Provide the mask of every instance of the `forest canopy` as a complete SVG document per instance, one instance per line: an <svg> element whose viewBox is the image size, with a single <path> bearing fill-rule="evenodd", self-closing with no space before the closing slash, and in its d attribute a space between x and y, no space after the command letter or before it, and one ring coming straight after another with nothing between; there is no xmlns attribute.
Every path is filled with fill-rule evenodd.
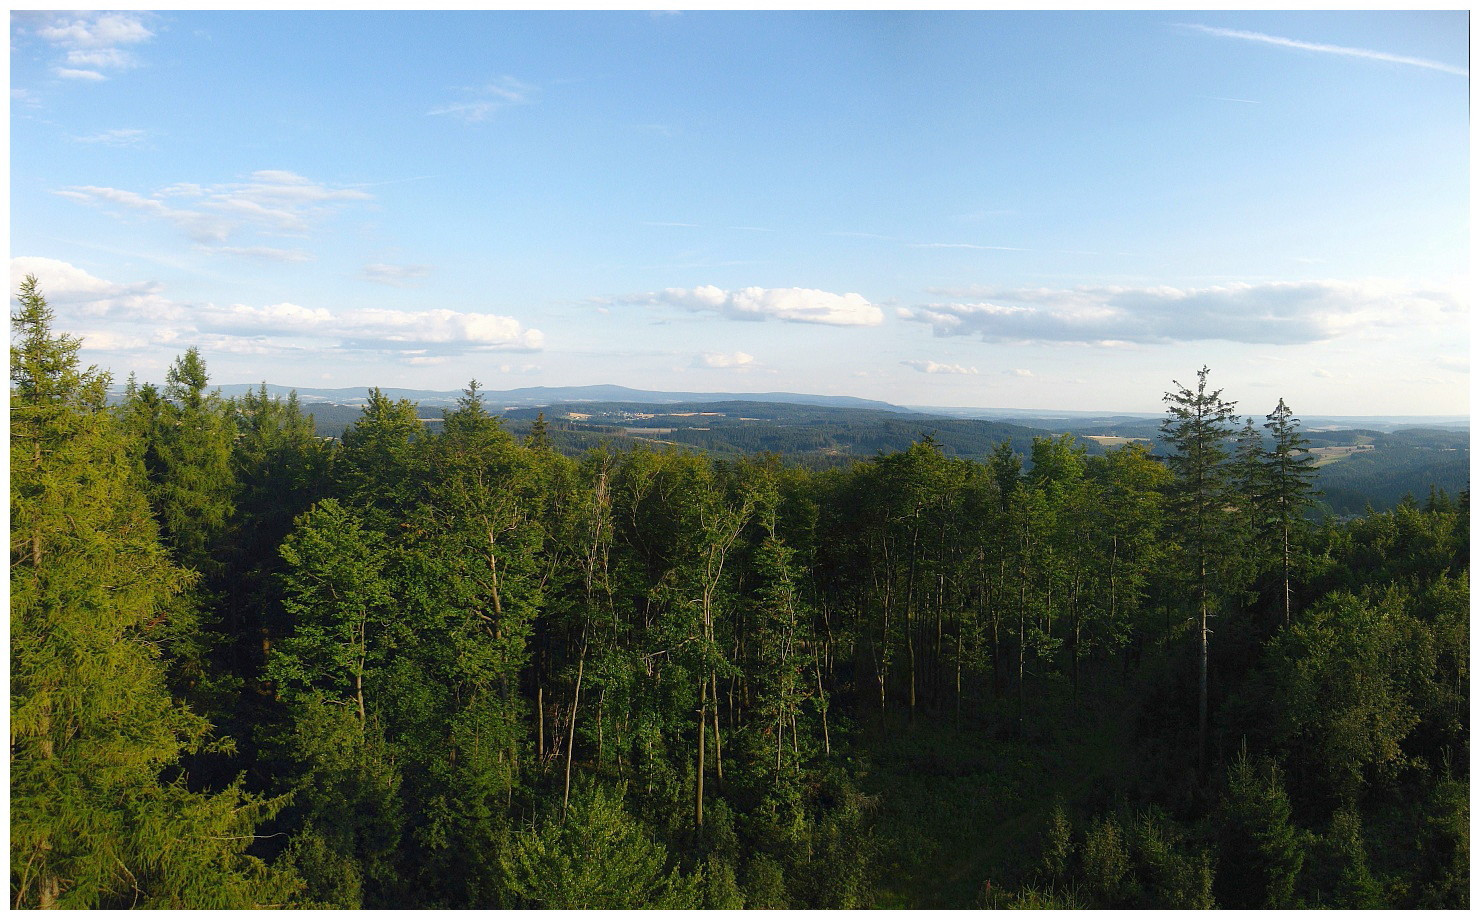
<svg viewBox="0 0 1480 920"><path fill-rule="evenodd" d="M219 395L196 348L178 357L162 389L130 380L121 404L107 404L108 374L79 366L79 340L58 332L36 278L25 279L11 321L11 906L249 908L1468 907L1468 490L1345 521L1312 521L1313 467L1297 416L1284 401L1247 417L1201 371L1166 392L1162 460L1135 443L1091 456L1069 435L1001 443L982 461L947 455L932 438L829 470L805 470L766 453L721 460L677 449L594 447L576 459L557 454L542 423L519 439L484 406L476 380L436 427L376 388L342 438L323 439L294 397Z"/></svg>

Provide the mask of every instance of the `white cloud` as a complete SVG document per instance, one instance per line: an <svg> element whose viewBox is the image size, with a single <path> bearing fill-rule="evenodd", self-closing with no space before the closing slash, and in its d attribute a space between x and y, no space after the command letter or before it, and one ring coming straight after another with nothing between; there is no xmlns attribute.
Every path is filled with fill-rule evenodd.
<svg viewBox="0 0 1480 920"><path fill-rule="evenodd" d="M102 318L132 320L143 322L168 320L179 315L179 308L160 294L160 285L151 281L127 285L114 283L95 277L83 269L62 261L38 257L17 257L10 261L10 290L15 291L27 274L36 276L42 293L59 317L94 320Z"/></svg>
<svg viewBox="0 0 1480 920"><path fill-rule="evenodd" d="M147 136L143 129L115 129L87 136L74 136L74 140L81 143L96 144L119 147L138 147Z"/></svg>
<svg viewBox="0 0 1480 920"><path fill-rule="evenodd" d="M28 274L36 274L42 292L57 313L60 328L77 327L85 320L97 329L98 340L84 343L97 348L101 341L137 340L141 334L154 343L208 343L220 351L262 353L266 350L312 350L316 348L431 356L477 352L533 352L543 349L544 335L507 316L440 309L409 311L381 309L332 310L285 302L263 306L179 303L162 296L160 284L152 282L124 285L107 281L62 261L36 257L22 257L11 260L11 290Z"/></svg>
<svg viewBox="0 0 1480 920"><path fill-rule="evenodd" d="M217 254L241 256L273 262L298 263L314 261L315 257L312 253L303 250L258 246L241 247L235 246L200 246L201 251Z"/></svg>
<svg viewBox="0 0 1480 920"><path fill-rule="evenodd" d="M63 79L89 81L93 82L102 81L107 79L103 74L96 71L79 69L56 67L52 72L57 76Z"/></svg>
<svg viewBox="0 0 1480 920"><path fill-rule="evenodd" d="M907 360L899 363L923 373L932 374L967 375L976 375L980 373L977 368L958 365L941 364L930 360Z"/></svg>
<svg viewBox="0 0 1480 920"><path fill-rule="evenodd" d="M1466 317L1467 306L1456 292L1378 280L1239 283L1199 289L1181 289L1168 286L1140 288L1086 286L1072 289L1017 289L973 288L955 292L957 296L981 298L972 302L935 303L897 311L902 318L930 325L937 336L976 335L987 341L1088 343L1102 345L1222 340L1256 344L1307 344L1360 332L1371 333L1385 328L1458 322Z"/></svg>
<svg viewBox="0 0 1480 920"><path fill-rule="evenodd" d="M1034 373L1030 369L1016 368L1006 373L1016 377L1024 378L1035 377Z"/></svg>
<svg viewBox="0 0 1480 920"><path fill-rule="evenodd" d="M427 276L431 270L430 266L420 265L396 265L380 263L374 263L364 266L362 273L366 280L397 287L404 287L415 281Z"/></svg>
<svg viewBox="0 0 1480 920"><path fill-rule="evenodd" d="M204 186L192 183L177 183L146 196L128 190L94 186L74 186L57 191L58 195L92 205L111 206L169 222L198 243L220 243L241 232L301 236L346 203L373 199L369 193L355 188L332 188L291 172L276 170L261 170L250 174L247 181Z"/></svg>
<svg viewBox="0 0 1480 920"><path fill-rule="evenodd" d="M705 353L696 358L695 365L711 368L737 368L749 366L754 362L754 356L738 351L733 353Z"/></svg>
<svg viewBox="0 0 1480 920"><path fill-rule="evenodd" d="M1425 68L1462 76L1468 76L1467 69L1436 61L1393 54L1381 51L1311 42L1254 32L1186 23L1185 28L1220 37L1230 38L1294 49L1336 55L1354 57Z"/></svg>
<svg viewBox="0 0 1480 920"><path fill-rule="evenodd" d="M734 292L707 285L689 289L672 288L629 299L633 302L673 306L696 312L713 312L731 319L752 320L775 319L791 322L846 326L873 326L882 322L882 311L858 293L837 294L813 289L748 287Z"/></svg>
<svg viewBox="0 0 1480 920"><path fill-rule="evenodd" d="M535 88L514 78L505 76L482 86L462 90L467 99L447 103L433 107L426 114L436 116L449 116L470 124L483 121L499 110L513 106L532 104Z"/></svg>
<svg viewBox="0 0 1480 920"><path fill-rule="evenodd" d="M43 20L44 24L34 29L37 35L63 53L62 62L65 66L54 66L53 73L64 79L98 81L107 79L109 72L121 72L139 66L138 57L124 47L147 42L154 35L144 24L141 17L133 13L111 12L107 13L54 13Z"/></svg>
<svg viewBox="0 0 1480 920"><path fill-rule="evenodd" d="M154 36L137 17L124 13L115 13L83 14L72 20L60 20L36 30L37 34L53 44L72 49L109 49L118 45L140 43Z"/></svg>

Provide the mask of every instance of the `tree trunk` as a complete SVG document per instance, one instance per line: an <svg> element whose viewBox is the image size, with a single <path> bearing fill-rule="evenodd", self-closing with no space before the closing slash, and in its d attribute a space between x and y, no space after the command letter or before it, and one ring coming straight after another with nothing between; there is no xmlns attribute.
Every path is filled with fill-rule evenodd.
<svg viewBox="0 0 1480 920"><path fill-rule="evenodd" d="M706 708L706 701L707 681L701 678L699 682L700 694L700 702L698 718L697 766L696 775L696 802L695 806L696 826L702 828L703 818L705 739L707 732L705 717L707 713Z"/></svg>
<svg viewBox="0 0 1480 920"><path fill-rule="evenodd" d="M723 782L722 752L720 732L719 694L716 672L711 671L711 681L714 702L713 713L713 721L715 756L715 763L717 780L722 786Z"/></svg>
<svg viewBox="0 0 1480 920"><path fill-rule="evenodd" d="M1199 677L1198 770L1200 776L1205 773L1208 702L1208 662L1209 652L1208 601L1206 585L1206 567L1205 562L1200 568L1200 578L1203 584L1200 590L1200 654Z"/></svg>
<svg viewBox="0 0 1480 920"><path fill-rule="evenodd" d="M1290 563L1290 547L1289 526L1288 522L1284 522L1282 529L1282 558L1284 625L1288 629L1290 625L1291 614Z"/></svg>
<svg viewBox="0 0 1480 920"><path fill-rule="evenodd" d="M578 664L578 670L573 699L567 747L562 808L562 823L568 808L571 784L574 739L576 732L576 725L586 652L584 644ZM543 725L543 717L540 724Z"/></svg>
<svg viewBox="0 0 1480 920"><path fill-rule="evenodd" d="M830 756L830 741L827 720L827 701L824 695L821 668L814 659L814 667L817 679L819 698L819 708L824 739L825 754Z"/></svg>

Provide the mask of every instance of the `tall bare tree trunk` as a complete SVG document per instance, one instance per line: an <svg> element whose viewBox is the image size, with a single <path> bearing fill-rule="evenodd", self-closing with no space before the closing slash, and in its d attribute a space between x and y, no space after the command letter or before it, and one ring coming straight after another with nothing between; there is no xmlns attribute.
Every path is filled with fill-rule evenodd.
<svg viewBox="0 0 1480 920"><path fill-rule="evenodd" d="M568 808L571 784L573 756L573 748L576 731L577 718L586 652L586 647L584 643L578 665L577 680L575 686L567 745L562 808L562 822Z"/></svg>
<svg viewBox="0 0 1480 920"><path fill-rule="evenodd" d="M1199 681L1198 767L1199 775L1205 773L1208 705L1208 664L1209 652L1208 599L1206 585L1206 563L1203 562L1200 571L1202 585L1200 589L1200 656Z"/></svg>
<svg viewBox="0 0 1480 920"><path fill-rule="evenodd" d="M824 738L824 744L825 754L830 756L830 740L827 721L827 708L822 679L821 668L814 659L814 668L817 679L819 699L819 707Z"/></svg>
<svg viewBox="0 0 1480 920"><path fill-rule="evenodd" d="M707 731L705 717L707 712L706 707L706 701L707 681L701 678L699 682L700 700L698 719L697 764L696 777L696 827L702 827L703 821L705 738Z"/></svg>
<svg viewBox="0 0 1480 920"><path fill-rule="evenodd" d="M714 701L713 714L713 722L716 772L718 781L723 784L722 750L720 732L719 691L717 680L717 673L712 671L711 676L712 696Z"/></svg>

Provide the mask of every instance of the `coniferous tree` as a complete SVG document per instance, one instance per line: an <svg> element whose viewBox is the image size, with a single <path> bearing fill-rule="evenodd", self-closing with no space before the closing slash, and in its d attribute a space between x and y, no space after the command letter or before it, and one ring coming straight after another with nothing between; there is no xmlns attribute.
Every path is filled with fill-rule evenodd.
<svg viewBox="0 0 1480 920"><path fill-rule="evenodd" d="M1266 457L1267 512L1265 519L1277 542L1282 586L1281 596L1285 627L1290 626L1292 596L1291 577L1297 566L1295 547L1305 527L1305 515L1317 492L1314 482L1317 472L1305 438L1299 434L1299 422L1281 398L1263 426L1270 432L1274 442Z"/></svg>
<svg viewBox="0 0 1480 920"><path fill-rule="evenodd" d="M162 536L180 562L209 576L220 571L221 539L234 508L236 483L232 474L231 455L235 431L229 407L216 391L207 391L209 376L197 348L193 347L175 361L168 371L153 453L159 465L150 478L154 485L153 502L161 524Z"/></svg>
<svg viewBox="0 0 1480 920"><path fill-rule="evenodd" d="M192 576L169 560L161 546L122 427L104 405L108 376L78 367L78 340L51 332L52 313L30 275L20 287L11 354L11 820L12 904L16 907L261 907L285 902L293 881L245 853L254 825L280 805L244 796L236 784L215 793L193 792L177 774L181 756L205 744L210 725L170 697L156 642L160 625Z"/></svg>
<svg viewBox="0 0 1480 920"><path fill-rule="evenodd" d="M1182 576L1192 589L1196 604L1199 673L1198 716L1198 763L1200 773L1206 764L1209 681L1208 672L1210 625L1229 572L1238 562L1230 537L1234 530L1229 509L1234 501L1227 463L1226 443L1232 432L1235 404L1221 399L1222 391L1207 389L1208 367L1199 370L1196 391L1174 381L1177 391L1164 394L1168 414L1161 424L1162 437L1171 449L1167 463L1174 476L1169 505L1181 550Z"/></svg>
<svg viewBox="0 0 1480 920"><path fill-rule="evenodd" d="M1263 908L1293 908L1296 885L1305 862L1308 836L1294 825L1282 772L1271 760L1250 757L1243 750L1228 769L1227 782L1217 817L1219 865L1215 886L1224 907Z"/></svg>

